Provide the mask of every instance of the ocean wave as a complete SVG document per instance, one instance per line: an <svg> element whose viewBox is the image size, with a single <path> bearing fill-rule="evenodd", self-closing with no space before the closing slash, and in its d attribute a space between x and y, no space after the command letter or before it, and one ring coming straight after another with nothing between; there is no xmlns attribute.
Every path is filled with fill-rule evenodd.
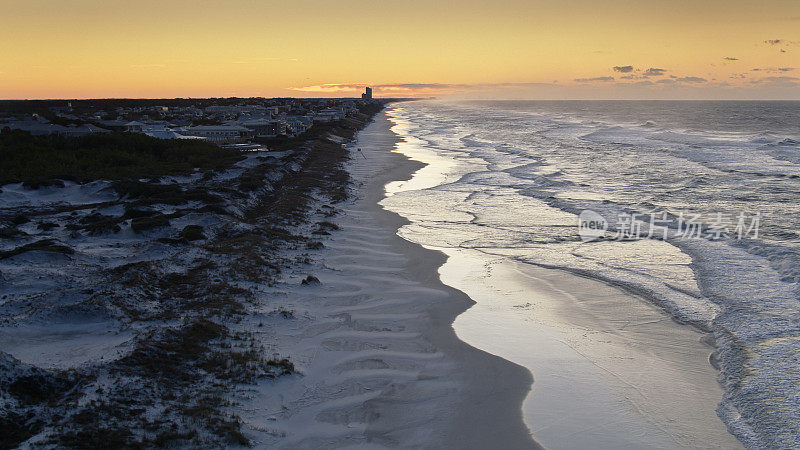
<svg viewBox="0 0 800 450"><path fill-rule="evenodd" d="M679 320L712 331L717 340L718 362L726 394L717 412L747 447L800 447L800 304L797 287L800 269L800 156L797 152L798 138L786 130L768 131L763 114L748 129L731 125L726 129L703 129L673 114L655 120L621 121L580 119L577 114L513 111L502 108L422 104L414 134L423 135L430 148L456 159L462 175L445 186L428 189L423 203L417 199L399 208L453 211L455 219L444 223L431 220L430 214L418 214L419 223L403 230L408 239L424 239L426 245L449 245L472 248L534 264L573 271L633 289L657 303ZM673 218L683 211L712 215L720 212L733 216L741 212L762 213L762 235L748 240L671 239L667 242L651 239L629 242L604 241L584 245L577 237L574 218L583 209L592 209L608 219L613 230L621 213L667 211ZM708 108L703 119L709 123L735 123L746 116L712 118L725 108Z"/></svg>

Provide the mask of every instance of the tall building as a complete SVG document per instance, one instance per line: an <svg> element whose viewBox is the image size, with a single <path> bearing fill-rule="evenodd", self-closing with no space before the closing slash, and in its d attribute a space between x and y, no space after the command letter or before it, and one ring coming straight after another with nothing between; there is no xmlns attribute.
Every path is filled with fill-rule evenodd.
<svg viewBox="0 0 800 450"><path fill-rule="evenodd" d="M366 87L365 89L365 93L362 93L362 100L372 100L372 88L370 87Z"/></svg>

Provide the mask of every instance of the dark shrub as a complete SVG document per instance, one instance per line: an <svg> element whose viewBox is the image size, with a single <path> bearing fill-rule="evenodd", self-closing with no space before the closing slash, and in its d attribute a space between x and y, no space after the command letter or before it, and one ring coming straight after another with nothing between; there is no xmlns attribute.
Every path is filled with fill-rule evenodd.
<svg viewBox="0 0 800 450"><path fill-rule="evenodd" d="M186 225L180 233L180 237L188 241L201 240L207 238L203 233L203 227L198 225Z"/></svg>
<svg viewBox="0 0 800 450"><path fill-rule="evenodd" d="M308 275L306 278L301 281L302 286L303 285L311 285L320 284L320 280L316 277L312 275Z"/></svg>
<svg viewBox="0 0 800 450"><path fill-rule="evenodd" d="M132 219L131 224L131 229L138 233L155 228L162 227L170 225L170 221L166 216L162 214L157 214L159 215L148 217L141 217Z"/></svg>

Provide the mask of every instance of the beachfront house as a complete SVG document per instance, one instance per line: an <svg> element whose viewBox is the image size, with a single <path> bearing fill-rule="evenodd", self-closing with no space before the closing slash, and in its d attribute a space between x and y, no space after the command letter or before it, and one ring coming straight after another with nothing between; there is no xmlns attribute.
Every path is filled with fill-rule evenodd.
<svg viewBox="0 0 800 450"><path fill-rule="evenodd" d="M340 107L331 107L323 110L317 113L314 117L314 121L327 122L343 119L345 116L343 109Z"/></svg>

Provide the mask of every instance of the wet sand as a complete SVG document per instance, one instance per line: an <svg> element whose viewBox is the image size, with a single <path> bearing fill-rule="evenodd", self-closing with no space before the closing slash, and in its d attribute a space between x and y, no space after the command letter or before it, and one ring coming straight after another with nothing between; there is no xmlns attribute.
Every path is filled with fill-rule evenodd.
<svg viewBox="0 0 800 450"><path fill-rule="evenodd" d="M457 318L454 326L460 338L482 349L527 367L534 376L533 390L524 403L523 415L537 441L550 448L742 448L740 444L727 430L714 411L724 392L717 381L718 374L708 360L713 349L707 335L692 327L676 323L661 309L643 298L606 283L558 270L533 266L472 251L447 250L449 260L440 270L443 281L466 292L478 304Z"/></svg>
<svg viewBox="0 0 800 450"><path fill-rule="evenodd" d="M388 153L397 140L389 130L390 123L382 113L372 125L359 134L359 139L354 145L361 148L366 158L353 168L354 178L365 180L363 205L366 211L374 218L382 233L390 233L387 239L393 249L403 255L406 261L403 276L420 283L424 288L437 290L444 294L429 299L417 298L413 310L423 312L422 337L444 355L444 360L453 365L443 373L428 372L425 376L437 379L455 381L453 396L442 401L427 402L431 408L413 408L400 396L383 403L383 415L390 417L368 427L368 434L395 433L407 421L419 421L419 414L428 415L432 418L447 417L441 424L442 428L434 431L439 445L451 448L537 448L522 420L519 407L529 390L532 380L530 374L522 367L470 346L457 338L451 324L456 317L475 303L462 292L442 284L438 276L438 269L446 260L443 254L404 240L396 235L396 230L409 222L400 216L383 208L378 204L385 194L384 186L389 182L407 179L422 165L396 153ZM399 443L403 446L409 444L401 439Z"/></svg>

